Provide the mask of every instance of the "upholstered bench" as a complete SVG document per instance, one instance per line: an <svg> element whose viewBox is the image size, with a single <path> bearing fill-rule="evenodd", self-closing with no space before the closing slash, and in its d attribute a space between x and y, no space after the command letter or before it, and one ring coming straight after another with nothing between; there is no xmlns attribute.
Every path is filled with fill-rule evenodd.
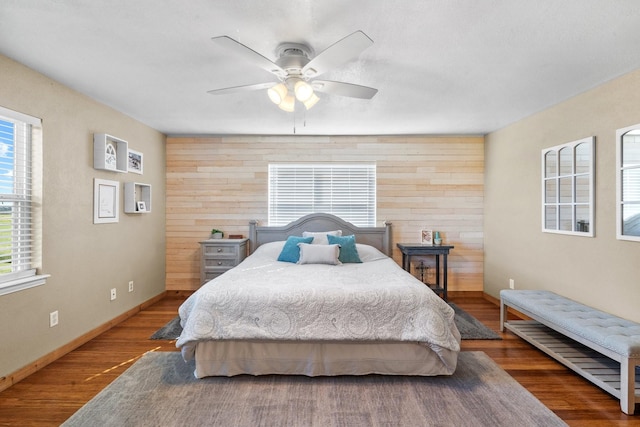
<svg viewBox="0 0 640 427"><path fill-rule="evenodd" d="M500 324L502 332L506 328L619 399L622 411L630 415L634 413L636 403L640 402L640 341L640 324L603 312L548 291L524 290L503 290L500 292L501 304ZM534 320L507 320L507 308L512 308Z"/></svg>

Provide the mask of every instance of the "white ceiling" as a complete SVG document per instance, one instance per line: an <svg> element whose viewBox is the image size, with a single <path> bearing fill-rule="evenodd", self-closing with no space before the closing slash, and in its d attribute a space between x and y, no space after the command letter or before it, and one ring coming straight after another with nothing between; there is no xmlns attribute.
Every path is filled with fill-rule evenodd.
<svg viewBox="0 0 640 427"><path fill-rule="evenodd" d="M640 67L640 0L627 0L187 0L1 0L0 5L0 53L167 134L295 134L316 135L449 134L485 134ZM271 74L215 46L210 38L226 34L274 61L276 46L282 42L306 42L318 53L357 29L364 32L375 42L356 59L322 75L322 79L343 81L377 88L379 92L371 101L326 95L307 113L299 103L296 114L283 112L268 100L266 90L214 96L207 90L277 80Z"/></svg>

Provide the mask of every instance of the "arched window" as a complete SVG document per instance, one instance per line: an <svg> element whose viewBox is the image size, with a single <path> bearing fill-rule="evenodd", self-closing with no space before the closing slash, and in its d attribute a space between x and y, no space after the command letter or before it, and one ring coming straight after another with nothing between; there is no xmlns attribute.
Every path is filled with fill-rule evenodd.
<svg viewBox="0 0 640 427"><path fill-rule="evenodd" d="M544 232L548 232L589 236L594 236L594 187L593 178L595 137L589 137L576 141L542 150L542 228Z"/></svg>
<svg viewBox="0 0 640 427"><path fill-rule="evenodd" d="M640 241L640 124L618 130L616 134L617 156L617 239L624 240Z"/></svg>

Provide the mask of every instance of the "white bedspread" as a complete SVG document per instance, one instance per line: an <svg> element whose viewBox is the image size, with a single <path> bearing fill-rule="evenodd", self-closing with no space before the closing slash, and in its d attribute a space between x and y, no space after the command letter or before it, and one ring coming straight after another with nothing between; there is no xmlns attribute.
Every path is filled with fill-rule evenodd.
<svg viewBox="0 0 640 427"><path fill-rule="evenodd" d="M442 348L460 352L460 335L454 323L454 310L425 285L404 270L391 259L369 246L357 245L364 263L333 266L314 264L300 265L276 261L283 242L274 242L262 246L238 266L204 285L183 303L179 310L183 331L176 344L186 359L193 358L196 342L200 340L228 340L232 339L294 341L406 341L422 343L438 353Z"/></svg>

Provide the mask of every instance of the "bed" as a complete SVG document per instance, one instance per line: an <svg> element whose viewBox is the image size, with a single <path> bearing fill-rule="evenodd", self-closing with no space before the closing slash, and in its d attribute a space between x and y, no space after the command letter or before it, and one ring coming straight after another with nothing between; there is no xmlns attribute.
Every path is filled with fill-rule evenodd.
<svg viewBox="0 0 640 427"><path fill-rule="evenodd" d="M179 309L183 331L176 344L185 360L195 359L195 377L280 374L318 376L381 374L392 375L451 375L455 370L460 347L460 335L455 325L453 309L430 289L399 266L391 257L391 223L381 227L358 227L330 214L310 214L284 226L275 227L259 226L254 220L250 224L250 255L236 267L205 284L185 301Z"/></svg>

